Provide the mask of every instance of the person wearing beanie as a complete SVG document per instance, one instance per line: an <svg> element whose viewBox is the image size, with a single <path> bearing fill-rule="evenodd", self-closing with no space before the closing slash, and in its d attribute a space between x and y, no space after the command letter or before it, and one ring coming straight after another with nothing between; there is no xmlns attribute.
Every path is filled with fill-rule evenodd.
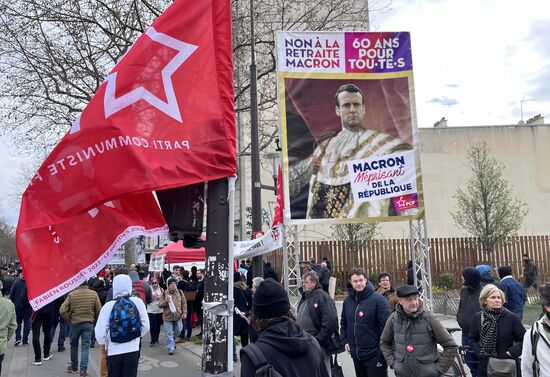
<svg viewBox="0 0 550 377"><path fill-rule="evenodd" d="M171 276L167 281L167 288L163 293L163 298L158 304L159 308L163 308L163 324L166 341L166 348L171 356L176 348L175 339L181 331L183 326L181 319L186 316L187 305L185 297L182 291L177 288L177 279Z"/></svg>
<svg viewBox="0 0 550 377"><path fill-rule="evenodd" d="M471 326L471 321L474 314L480 311L479 296L482 288L481 285L481 275L478 269L472 267L468 267L462 271L463 286L460 292L460 296L459 307L457 313L457 321L462 330L462 346L469 346L469 334ZM472 377L477 377L477 371L478 357L473 353L469 351L466 355L465 360L470 370Z"/></svg>
<svg viewBox="0 0 550 377"><path fill-rule="evenodd" d="M519 281L515 280L512 275L512 270L510 266L500 266L497 270L500 279L499 288L504 292L506 299L504 306L506 308L515 314L521 320L523 316L523 307L526 301L526 297L524 288Z"/></svg>
<svg viewBox="0 0 550 377"><path fill-rule="evenodd" d="M136 271L130 271L128 275L131 279L133 292L135 294L139 294L139 296L143 301L145 305L146 305L152 302L152 292L150 286L145 282L139 278L139 273Z"/></svg>
<svg viewBox="0 0 550 377"><path fill-rule="evenodd" d="M241 361L241 377L255 377L256 369L253 360L255 355L260 352L271 366L281 375L287 377L300 377L305 375L315 377L330 377L330 371L326 368L322 356L322 351L316 339L301 328L296 324L294 314L291 308L287 292L279 283L269 277L259 284L255 292L252 308L251 325L260 334L257 341L241 349L240 353Z"/></svg>
<svg viewBox="0 0 550 377"><path fill-rule="evenodd" d="M491 284L495 285L499 287L498 283L496 283L496 281L492 275L491 267L488 265L479 265L475 268L480 272L481 278L481 279L480 283L483 288L486 285Z"/></svg>
<svg viewBox="0 0 550 377"><path fill-rule="evenodd" d="M350 278L351 288L343 303L340 325L341 342L344 346L345 351L351 355L357 377L387 376L387 364L380 348L380 338L385 324L390 312L387 301L383 296L376 292L372 283L368 281L366 271L361 268L353 268L350 272ZM408 287L418 292L415 286Z"/></svg>
<svg viewBox="0 0 550 377"><path fill-rule="evenodd" d="M523 377L550 376L550 283L548 282L541 285L538 290L541 304L543 312L543 316L533 324L530 331L527 331L524 336L521 360L521 372Z"/></svg>

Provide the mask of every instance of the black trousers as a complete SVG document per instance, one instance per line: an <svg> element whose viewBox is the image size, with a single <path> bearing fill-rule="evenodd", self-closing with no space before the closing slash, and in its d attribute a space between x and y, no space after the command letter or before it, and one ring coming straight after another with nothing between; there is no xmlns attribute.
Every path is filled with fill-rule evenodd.
<svg viewBox="0 0 550 377"><path fill-rule="evenodd" d="M42 357L41 353L40 338L40 333L41 327L44 334L44 343L43 350L44 356L48 356L50 353L50 348L52 339L51 336L51 331L53 316L53 312L48 312L46 313L37 313L32 323L32 342L34 350L35 357L35 361L41 361Z"/></svg>
<svg viewBox="0 0 550 377"><path fill-rule="evenodd" d="M364 362L360 360L352 359L353 360L356 376L357 377L388 377L387 365L383 357L381 362L380 360L380 366L372 365L368 365Z"/></svg>
<svg viewBox="0 0 550 377"><path fill-rule="evenodd" d="M139 351L135 351L133 352L109 356L107 356L107 361L108 377L135 377L137 376L139 357Z"/></svg>

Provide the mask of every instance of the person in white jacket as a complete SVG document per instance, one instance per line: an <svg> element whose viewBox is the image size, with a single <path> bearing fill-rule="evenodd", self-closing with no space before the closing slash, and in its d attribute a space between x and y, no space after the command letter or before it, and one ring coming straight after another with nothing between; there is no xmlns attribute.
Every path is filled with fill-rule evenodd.
<svg viewBox="0 0 550 377"><path fill-rule="evenodd" d="M539 320L534 323L531 329L526 332L524 336L522 353L521 358L521 369L523 377L537 377L550 376L550 283L545 283L539 287L539 294L544 314ZM535 344L536 354L533 355L533 344ZM537 363L534 363L536 355Z"/></svg>
<svg viewBox="0 0 550 377"><path fill-rule="evenodd" d="M139 357L140 337L124 343L116 343L111 341L109 326L109 320L111 312L118 298L125 296L130 296L132 292L132 283L129 275L116 275L113 281L113 300L106 303L101 310L99 316L95 329L96 338L98 343L105 345L107 353L107 365L109 377L133 377L137 376L137 372ZM141 338L149 332L150 326L148 315L145 305L141 299L137 297L130 297L130 300L135 304L139 311L141 326Z"/></svg>

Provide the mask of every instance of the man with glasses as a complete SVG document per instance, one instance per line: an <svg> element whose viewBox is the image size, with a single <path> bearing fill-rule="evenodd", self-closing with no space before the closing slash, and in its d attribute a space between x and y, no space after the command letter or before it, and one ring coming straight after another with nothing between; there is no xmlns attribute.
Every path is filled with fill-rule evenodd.
<svg viewBox="0 0 550 377"><path fill-rule="evenodd" d="M395 307L397 302L397 297L395 293L395 289L391 286L391 277L388 272L383 272L378 275L378 287L376 288L376 292L380 293L387 301L391 312L395 311Z"/></svg>
<svg viewBox="0 0 550 377"><path fill-rule="evenodd" d="M330 370L330 353L329 348L333 336L337 332L338 326L338 316L334 300L324 291L319 281L319 278L316 272L312 271L303 275L302 282L302 288L299 289L302 295L298 308L297 315L297 323L308 333L315 337L323 350L323 358L328 370Z"/></svg>

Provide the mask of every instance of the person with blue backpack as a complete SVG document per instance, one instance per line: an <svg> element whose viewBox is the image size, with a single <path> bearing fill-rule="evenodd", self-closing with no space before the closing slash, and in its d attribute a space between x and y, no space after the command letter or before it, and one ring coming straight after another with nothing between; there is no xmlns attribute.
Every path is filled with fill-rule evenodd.
<svg viewBox="0 0 550 377"><path fill-rule="evenodd" d="M138 297L132 296L132 281L128 275L117 275L113 280L113 300L106 303L101 310L95 328L96 342L106 346L108 377L136 377L139 359L139 352L140 338L147 334L150 328L148 315L144 302Z"/></svg>

